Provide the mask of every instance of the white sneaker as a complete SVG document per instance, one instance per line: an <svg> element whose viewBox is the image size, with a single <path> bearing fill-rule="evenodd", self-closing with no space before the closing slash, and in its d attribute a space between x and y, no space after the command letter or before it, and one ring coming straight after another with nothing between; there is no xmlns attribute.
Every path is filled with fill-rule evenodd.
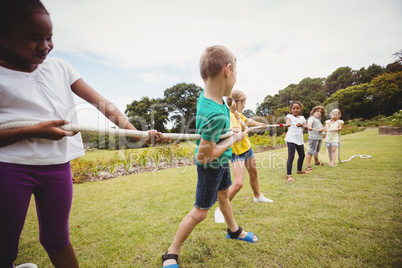
<svg viewBox="0 0 402 268"><path fill-rule="evenodd" d="M225 223L225 219L222 213L219 208L220 207L217 207L214 214L214 218L216 223Z"/></svg>
<svg viewBox="0 0 402 268"><path fill-rule="evenodd" d="M259 198L254 197L254 202L260 202L271 203L274 201L266 197L262 194L261 194Z"/></svg>
<svg viewBox="0 0 402 268"><path fill-rule="evenodd" d="M15 267L16 268L37 268L39 267L35 264L31 263L24 263L26 264L17 265L19 266Z"/></svg>

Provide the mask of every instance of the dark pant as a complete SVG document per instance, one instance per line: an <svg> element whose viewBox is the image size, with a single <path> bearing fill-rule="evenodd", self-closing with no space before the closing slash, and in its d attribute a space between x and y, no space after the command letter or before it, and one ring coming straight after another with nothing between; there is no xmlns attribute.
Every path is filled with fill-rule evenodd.
<svg viewBox="0 0 402 268"><path fill-rule="evenodd" d="M303 162L305 157L304 146L302 145L296 145L298 144L288 142L287 144L288 148L288 152L287 169L287 175L291 175L292 173L292 167L295 154L296 149L299 157L297 163L297 171L301 171L302 170Z"/></svg>
<svg viewBox="0 0 402 268"><path fill-rule="evenodd" d="M40 166L38 165L23 165L0 162L0 267L13 267L13 263L17 257L19 240L26 216L32 194L34 194L39 225L39 234L40 242L48 253L55 253L61 251L70 244L69 236L68 223L69 216L72 200L72 179L70 166L69 162L64 164Z"/></svg>

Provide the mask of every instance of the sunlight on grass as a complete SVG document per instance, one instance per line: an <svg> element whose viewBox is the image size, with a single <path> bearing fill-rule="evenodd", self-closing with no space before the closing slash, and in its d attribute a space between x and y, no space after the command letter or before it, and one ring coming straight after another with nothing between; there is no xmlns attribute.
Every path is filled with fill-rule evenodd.
<svg viewBox="0 0 402 268"><path fill-rule="evenodd" d="M371 160L357 158L336 167L313 166L313 172L309 175L294 174L295 182L289 183L285 181L287 148L258 153L260 191L275 202L270 204L258 204L253 202L251 189L248 184L248 175L242 189L231 203L238 224L246 230L254 232L260 239L260 243L252 244L225 239L226 224L215 224L212 212L193 232L183 246L179 259L180 267L396 267L401 265L402 239L401 180L402 136L378 136L378 129L370 129L363 132L342 136L341 158L346 159L355 154L372 154ZM71 239L81 267L161 267L161 257L170 245L180 222L193 206L197 178L195 166L191 166L121 177L105 181L74 185L74 197L70 220ZM17 263L34 262L40 267L52 267L38 240L38 232L35 208L32 201L20 242L20 251ZM328 163L328 156L324 147L320 154L320 160Z"/></svg>

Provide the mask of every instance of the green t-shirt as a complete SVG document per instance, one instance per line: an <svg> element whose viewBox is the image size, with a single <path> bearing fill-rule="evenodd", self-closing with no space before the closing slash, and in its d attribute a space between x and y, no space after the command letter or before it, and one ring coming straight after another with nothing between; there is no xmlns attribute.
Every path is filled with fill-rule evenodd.
<svg viewBox="0 0 402 268"><path fill-rule="evenodd" d="M207 141L211 141L219 143L222 140L219 140L219 136L228 132L230 125L230 112L229 108L225 105L223 99L221 105L212 100L204 97L204 90L200 95L198 99L197 105L196 126L196 133L201 134L201 138ZM197 163L205 167L216 167L221 166L225 164L230 160L232 153L230 146L222 155L208 163L204 164ZM195 153L196 156L198 151L200 140L196 140L197 147Z"/></svg>

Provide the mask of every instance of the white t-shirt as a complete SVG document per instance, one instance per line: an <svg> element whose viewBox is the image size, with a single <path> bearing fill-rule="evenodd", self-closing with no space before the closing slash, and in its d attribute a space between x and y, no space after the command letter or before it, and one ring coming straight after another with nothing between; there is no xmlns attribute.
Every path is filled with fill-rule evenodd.
<svg viewBox="0 0 402 268"><path fill-rule="evenodd" d="M287 114L285 118L289 118L291 121L292 126L288 127L288 130L285 139L286 142L289 142L294 143L298 145L303 145L303 129L304 128L295 126L294 124L300 123L302 124L306 123L306 118L305 120L304 116L300 116L296 117L291 114Z"/></svg>
<svg viewBox="0 0 402 268"><path fill-rule="evenodd" d="M56 58L48 58L31 73L17 71L8 69L0 66L0 124L16 121L38 121L57 120L62 119L77 123L77 116L71 85L81 77L77 71L69 64L64 60ZM81 136L79 133L72 137L65 137L58 141L35 138L28 139L6 146L0 148L0 161L10 163L34 165L44 165L65 163L84 154Z"/></svg>

